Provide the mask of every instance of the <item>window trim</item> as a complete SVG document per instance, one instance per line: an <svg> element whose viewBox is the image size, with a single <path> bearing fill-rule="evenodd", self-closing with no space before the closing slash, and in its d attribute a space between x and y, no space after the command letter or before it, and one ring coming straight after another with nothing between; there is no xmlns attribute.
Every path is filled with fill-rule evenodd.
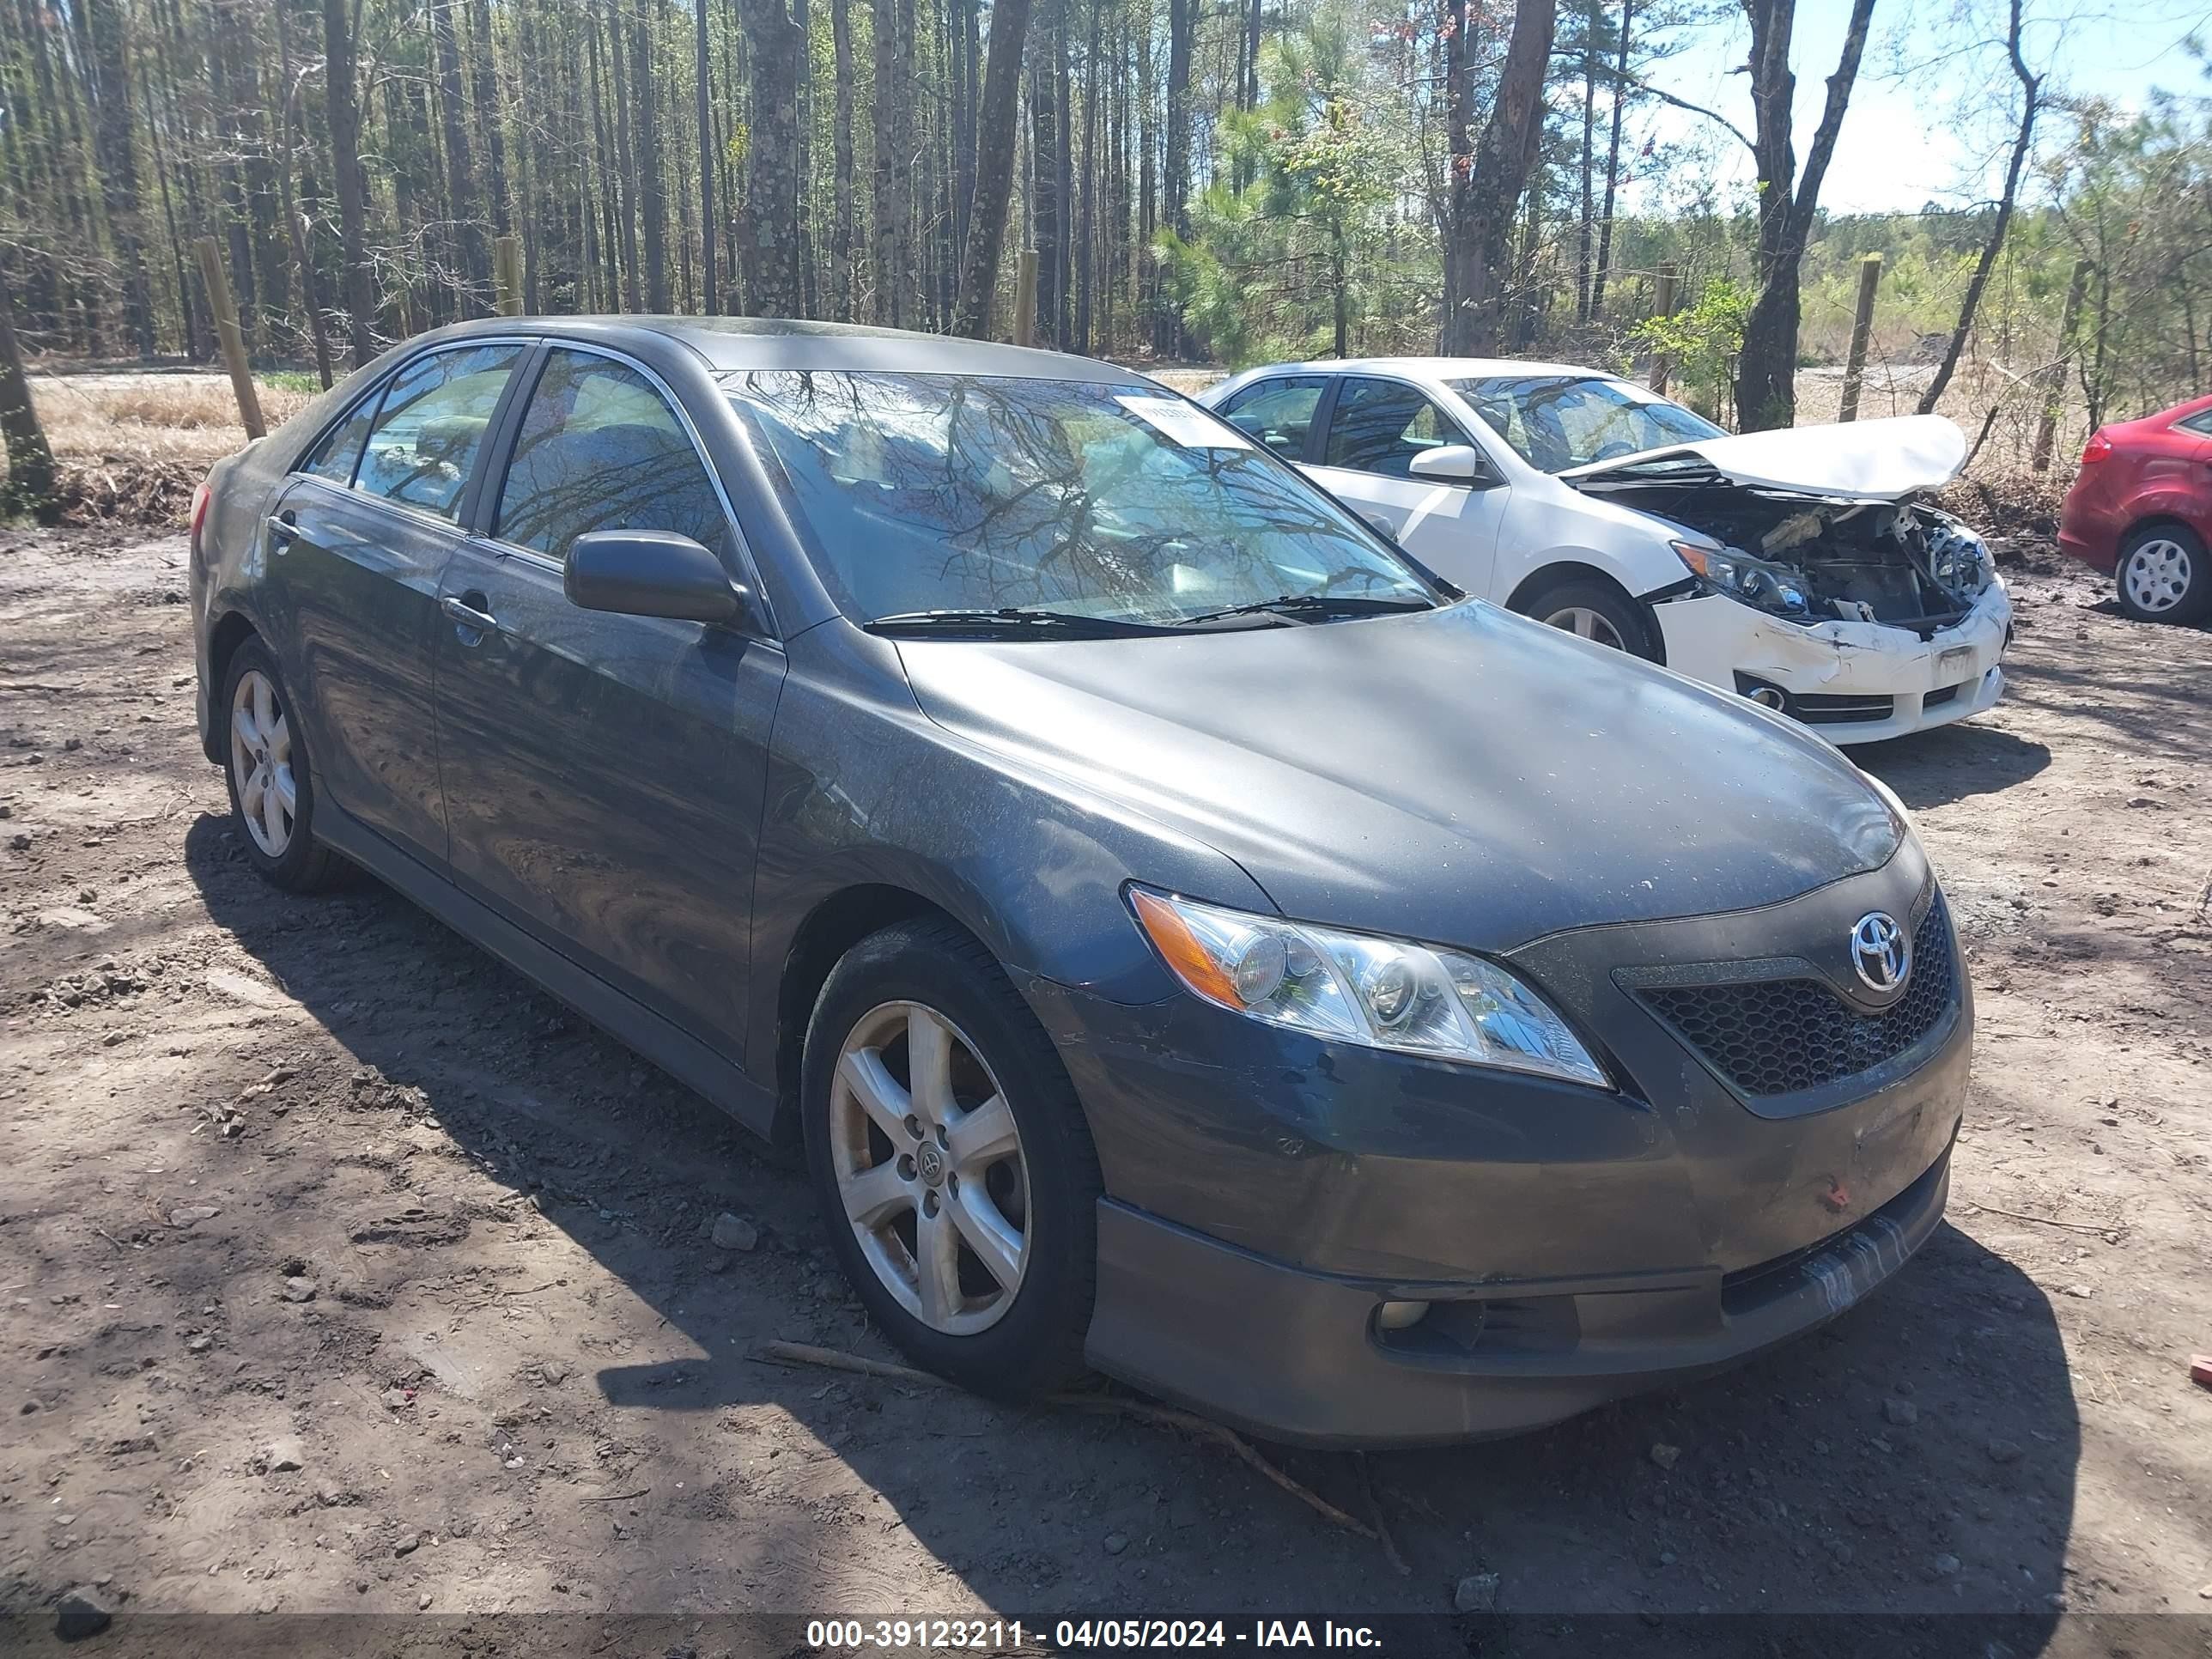
<svg viewBox="0 0 2212 1659"><path fill-rule="evenodd" d="M728 573L746 584L750 602L745 611L753 625L738 630L773 641L781 638L757 563L719 471L708 453L696 424L681 397L659 372L629 353L601 343L548 334L537 337L534 343L542 348L527 374L527 387L510 410L504 410L495 429L497 489L476 501L469 533L502 556L518 557L557 575L564 572L564 561L496 535L495 528L509 468L528 408L554 351L571 351L610 360L641 375L673 411L722 508L741 571Z"/></svg>
<svg viewBox="0 0 2212 1659"><path fill-rule="evenodd" d="M1341 371L1332 376L1336 383L1327 402L1327 428L1321 430L1317 459L1310 464L1340 472L1427 486L1474 489L1496 487L1510 481L1497 459L1478 438L1469 433L1466 423L1451 404L1455 400L1436 388L1401 374L1364 369ZM1458 433L1457 443L1473 448L1486 466L1488 479L1449 480L1400 477L1366 468L1335 464L1326 459L1328 438L1333 432L1337 409L1345 389L1357 380L1370 380L1396 386L1417 394L1436 411L1449 428Z"/></svg>

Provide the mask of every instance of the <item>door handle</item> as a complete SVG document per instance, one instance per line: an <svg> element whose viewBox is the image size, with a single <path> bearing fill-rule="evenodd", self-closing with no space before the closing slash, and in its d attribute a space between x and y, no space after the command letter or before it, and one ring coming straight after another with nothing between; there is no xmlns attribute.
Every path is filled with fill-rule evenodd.
<svg viewBox="0 0 2212 1659"><path fill-rule="evenodd" d="M498 623L492 615L479 607L485 601L483 595L472 592L465 596L444 595L441 597L440 605L442 611L457 626L458 629L472 631L478 635L497 630ZM465 639L464 643L473 644L478 642L476 639ZM468 601L473 599L479 603L473 606Z"/></svg>
<svg viewBox="0 0 2212 1659"><path fill-rule="evenodd" d="M269 532L278 553L285 552L299 534L295 511L286 507L268 521Z"/></svg>

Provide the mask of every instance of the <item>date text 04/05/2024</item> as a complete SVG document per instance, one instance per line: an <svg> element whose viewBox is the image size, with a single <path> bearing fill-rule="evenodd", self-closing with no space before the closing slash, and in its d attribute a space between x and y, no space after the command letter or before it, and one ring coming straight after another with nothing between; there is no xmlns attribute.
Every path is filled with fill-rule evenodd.
<svg viewBox="0 0 2212 1659"><path fill-rule="evenodd" d="M1225 1648L1234 1644L1261 1649L1315 1648L1378 1650L1380 1637L1369 1626L1301 1620L1260 1620L1247 1626L1232 1626L1223 1620L1121 1619L1059 1620L1049 1626L1052 1646L1061 1648ZM817 1650L878 1649L1001 1651L1045 1638L1048 1626L1015 1620L830 1620L809 1621L805 1645Z"/></svg>

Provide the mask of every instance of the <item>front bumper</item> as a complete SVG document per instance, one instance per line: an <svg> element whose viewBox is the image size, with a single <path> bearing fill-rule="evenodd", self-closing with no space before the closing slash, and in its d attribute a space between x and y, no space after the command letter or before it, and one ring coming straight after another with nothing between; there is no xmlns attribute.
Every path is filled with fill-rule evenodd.
<svg viewBox="0 0 2212 1659"><path fill-rule="evenodd" d="M1841 744L1880 741L1967 718L1993 706L2003 691L2002 658L2010 631L2013 608L2001 584L1992 583L1962 621L1924 641L1911 630L1878 623L1837 621L1805 625L1768 616L1726 595L1705 594L1655 604L1668 666L1709 684L1735 691L1752 680L1774 686L1790 701L1790 711L1828 740Z"/></svg>
<svg viewBox="0 0 2212 1659"><path fill-rule="evenodd" d="M1687 1382L1735 1365L1833 1319L1902 1267L1941 1222L1948 1191L1949 1147L1934 1164L1877 1212L1803 1251L1729 1275L1715 1269L1626 1273L1592 1279L1426 1282L1375 1281L1310 1273L1233 1247L1107 1200L1099 1204L1097 1305L1085 1352L1096 1367L1266 1437L1307 1445L1373 1447L1447 1443L1527 1431L1644 1390ZM1429 1300L1429 1316L1408 1330L1383 1333L1375 1321L1384 1300Z"/></svg>
<svg viewBox="0 0 2212 1659"><path fill-rule="evenodd" d="M1923 858L1910 842L1884 867L1754 911L1574 930L1532 943L1506 957L1583 1030L1622 1087L1615 1093L1304 1039L1181 997L1133 1007L1043 981L1025 985L1083 1100L1104 1178L1097 1303L1086 1351L1096 1367L1273 1437L1321 1443L1410 1443L1502 1433L1549 1422L1651 1384L1728 1365L1833 1316L1897 1268L1941 1218L1948 1156L1966 1090L1972 1023L1972 994L1953 941L1955 1000L1908 1048L1795 1095L1747 1096L1651 1011L1647 986L1722 966L1736 977L1845 980L1854 922L1877 908L1920 924L1936 899ZM1374 1322L1382 1302L1436 1304L1412 1333L1384 1334Z"/></svg>

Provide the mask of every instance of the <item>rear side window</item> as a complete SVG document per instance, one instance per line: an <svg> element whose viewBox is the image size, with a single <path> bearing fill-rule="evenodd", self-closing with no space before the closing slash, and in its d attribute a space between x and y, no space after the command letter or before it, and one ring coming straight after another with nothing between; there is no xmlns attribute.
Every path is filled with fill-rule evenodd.
<svg viewBox="0 0 2212 1659"><path fill-rule="evenodd" d="M508 541L562 560L578 537L599 531L664 531L690 537L728 561L729 528L721 501L684 425L658 388L635 368L591 353L557 349L550 354L525 416L502 488L495 533Z"/></svg>
<svg viewBox="0 0 2212 1659"><path fill-rule="evenodd" d="M1346 380L1331 415L1323 465L1401 478L1409 477L1413 457L1431 447L1466 442L1465 438L1427 397L1410 386L1379 380L1356 378Z"/></svg>
<svg viewBox="0 0 2212 1659"><path fill-rule="evenodd" d="M2212 436L2212 409L2191 416L2177 422L2176 425L2199 435Z"/></svg>
<svg viewBox="0 0 2212 1659"><path fill-rule="evenodd" d="M366 493L456 520L459 502L480 456L502 392L525 348L503 343L438 352L412 362L390 382L368 435L355 484Z"/></svg>
<svg viewBox="0 0 2212 1659"><path fill-rule="evenodd" d="M378 394L372 392L324 437L299 471L343 487L350 483L379 403Z"/></svg>
<svg viewBox="0 0 2212 1659"><path fill-rule="evenodd" d="M1288 460L1303 459L1308 435L1326 381L1322 376L1304 376L1268 380L1247 388L1227 401L1219 412L1233 424Z"/></svg>

